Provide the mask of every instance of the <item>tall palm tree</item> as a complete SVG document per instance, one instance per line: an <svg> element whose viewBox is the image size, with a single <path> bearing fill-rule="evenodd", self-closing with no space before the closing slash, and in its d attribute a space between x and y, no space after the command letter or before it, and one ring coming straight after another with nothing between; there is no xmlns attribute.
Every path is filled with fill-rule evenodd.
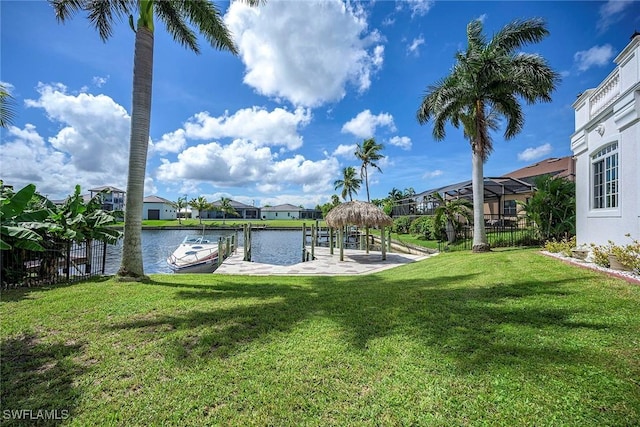
<svg viewBox="0 0 640 427"><path fill-rule="evenodd" d="M234 208L231 203L231 199L227 197L222 197L220 201L220 205L218 208L223 214L223 224L225 224L226 216L229 215L239 216L238 212Z"/></svg>
<svg viewBox="0 0 640 427"><path fill-rule="evenodd" d="M358 144L355 153L356 157L361 160L361 176L363 176L365 181L367 196L367 201L370 202L370 196L368 178L368 167L370 166L382 172L376 162L385 157L379 152L384 148L383 144L376 143L374 138L370 138L363 141L362 144Z"/></svg>
<svg viewBox="0 0 640 427"><path fill-rule="evenodd" d="M154 0L49 0L53 7L58 21L63 22L79 11L87 12L88 18L97 30L102 40L106 41L112 34L115 21L127 16L135 35L130 145L122 262L118 274L120 280L136 280L145 279L142 257L141 232L143 200L151 110L154 39L154 15L162 21L175 41L196 53L200 53L197 36L190 26L195 26L201 35L216 49L228 51L235 55L237 50L216 6L208 0L168 0L164 1ZM134 29L133 16L134 12L138 17L137 24ZM257 0L247 0L251 4L257 4Z"/></svg>
<svg viewBox="0 0 640 427"><path fill-rule="evenodd" d="M199 224L202 224L202 213L205 211L213 208L212 204L208 202L204 196L200 196L193 199L189 202L189 206L198 211Z"/></svg>
<svg viewBox="0 0 640 427"><path fill-rule="evenodd" d="M436 192L430 195L437 203L434 213L434 222L439 229L444 229L446 234L448 243L453 243L456 239L457 233L460 229L461 224L459 218L461 217L465 219L469 222L471 221L471 214L473 207L470 201L462 198L458 199L445 199L441 194Z"/></svg>
<svg viewBox="0 0 640 427"><path fill-rule="evenodd" d="M421 125L433 120L433 138L440 141L445 138L445 125L449 122L457 128L462 124L465 136L470 140L472 151L472 179L474 214L473 252L483 252L490 250L484 226L484 189L483 166L493 148L489 130L493 128L497 116L506 118L505 139L511 139L522 130L524 122L523 112L519 100L524 100L528 104L551 101L551 95L559 81L559 75L551 69L545 60L539 55L519 52L523 45L540 41L549 34L542 19L516 20L506 25L488 41L482 33L482 22L478 20L471 21L467 27L468 46L466 52L458 52L452 73L428 88L417 113L417 120Z"/></svg>
<svg viewBox="0 0 640 427"><path fill-rule="evenodd" d="M353 195L358 193L357 192L360 188L362 181L356 174L356 169L352 166L343 168L343 175L342 179L334 181L334 189L337 190L342 187L341 196L346 202L347 194L352 202L353 198Z"/></svg>

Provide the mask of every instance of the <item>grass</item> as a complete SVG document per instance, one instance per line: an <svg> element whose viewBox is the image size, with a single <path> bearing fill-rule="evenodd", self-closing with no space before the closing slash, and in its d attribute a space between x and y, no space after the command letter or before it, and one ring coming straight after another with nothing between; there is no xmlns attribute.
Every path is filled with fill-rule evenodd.
<svg viewBox="0 0 640 427"><path fill-rule="evenodd" d="M365 425L618 426L637 425L640 414L640 288L593 271L580 269L530 250L504 250L486 254L448 253L373 275L353 277L258 277L211 275L154 275L151 283L120 283L106 279L47 289L5 290L0 304L2 409L69 410L67 425L199 425ZM5 417L2 424L11 425L14 421Z"/></svg>

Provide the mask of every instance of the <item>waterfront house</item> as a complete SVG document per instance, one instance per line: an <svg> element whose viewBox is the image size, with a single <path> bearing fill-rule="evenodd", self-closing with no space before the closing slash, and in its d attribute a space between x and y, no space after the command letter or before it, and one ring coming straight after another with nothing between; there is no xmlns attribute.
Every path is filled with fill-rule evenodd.
<svg viewBox="0 0 640 427"><path fill-rule="evenodd" d="M308 209L290 204L280 204L282 205L269 206L261 208L262 215L262 219L268 220L283 219L307 219L311 220L322 219L322 212L315 209Z"/></svg>
<svg viewBox="0 0 640 427"><path fill-rule="evenodd" d="M173 202L158 196L148 196L143 199L143 209L142 220L175 220L177 217L177 212Z"/></svg>
<svg viewBox="0 0 640 427"><path fill-rule="evenodd" d="M125 205L125 196L126 192L122 190L115 187L109 186L103 186L95 188L89 190L90 194L90 198L92 198L98 194L104 192L101 196L102 202L102 209L105 211L124 211Z"/></svg>
<svg viewBox="0 0 640 427"><path fill-rule="evenodd" d="M619 245L630 243L627 233L634 239L640 239L640 206L638 196L640 185L640 33L636 32L630 42L614 60L616 67L595 89L588 89L579 95L573 106L575 113L575 131L571 138L571 149L576 159L576 232L578 245L605 244L610 240Z"/></svg>
<svg viewBox="0 0 640 427"><path fill-rule="evenodd" d="M221 204L221 200L216 201L211 203L213 209L201 212L201 217L204 219L259 219L260 217L260 208L232 200L231 199L230 204L239 215L234 215L226 214L219 210Z"/></svg>

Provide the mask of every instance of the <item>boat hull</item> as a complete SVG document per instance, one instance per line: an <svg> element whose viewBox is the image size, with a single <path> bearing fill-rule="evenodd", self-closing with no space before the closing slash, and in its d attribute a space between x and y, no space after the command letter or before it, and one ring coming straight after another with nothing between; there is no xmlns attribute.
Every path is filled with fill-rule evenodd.
<svg viewBox="0 0 640 427"><path fill-rule="evenodd" d="M218 245L212 243L208 240L201 237L187 236L184 241L167 259L167 263L174 273L210 273L214 271L218 265Z"/></svg>

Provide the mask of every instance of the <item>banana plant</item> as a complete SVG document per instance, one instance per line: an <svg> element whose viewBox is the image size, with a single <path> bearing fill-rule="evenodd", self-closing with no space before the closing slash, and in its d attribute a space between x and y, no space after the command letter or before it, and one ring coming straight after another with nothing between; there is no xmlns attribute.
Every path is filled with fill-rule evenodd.
<svg viewBox="0 0 640 427"><path fill-rule="evenodd" d="M9 250L17 248L35 251L44 251L42 236L35 230L47 227L46 220L48 216L48 209L41 208L34 210L29 209L36 193L36 188L34 184L29 184L14 194L11 190L4 188L0 195L0 218L1 222L0 231L0 249L5 250Z"/></svg>

